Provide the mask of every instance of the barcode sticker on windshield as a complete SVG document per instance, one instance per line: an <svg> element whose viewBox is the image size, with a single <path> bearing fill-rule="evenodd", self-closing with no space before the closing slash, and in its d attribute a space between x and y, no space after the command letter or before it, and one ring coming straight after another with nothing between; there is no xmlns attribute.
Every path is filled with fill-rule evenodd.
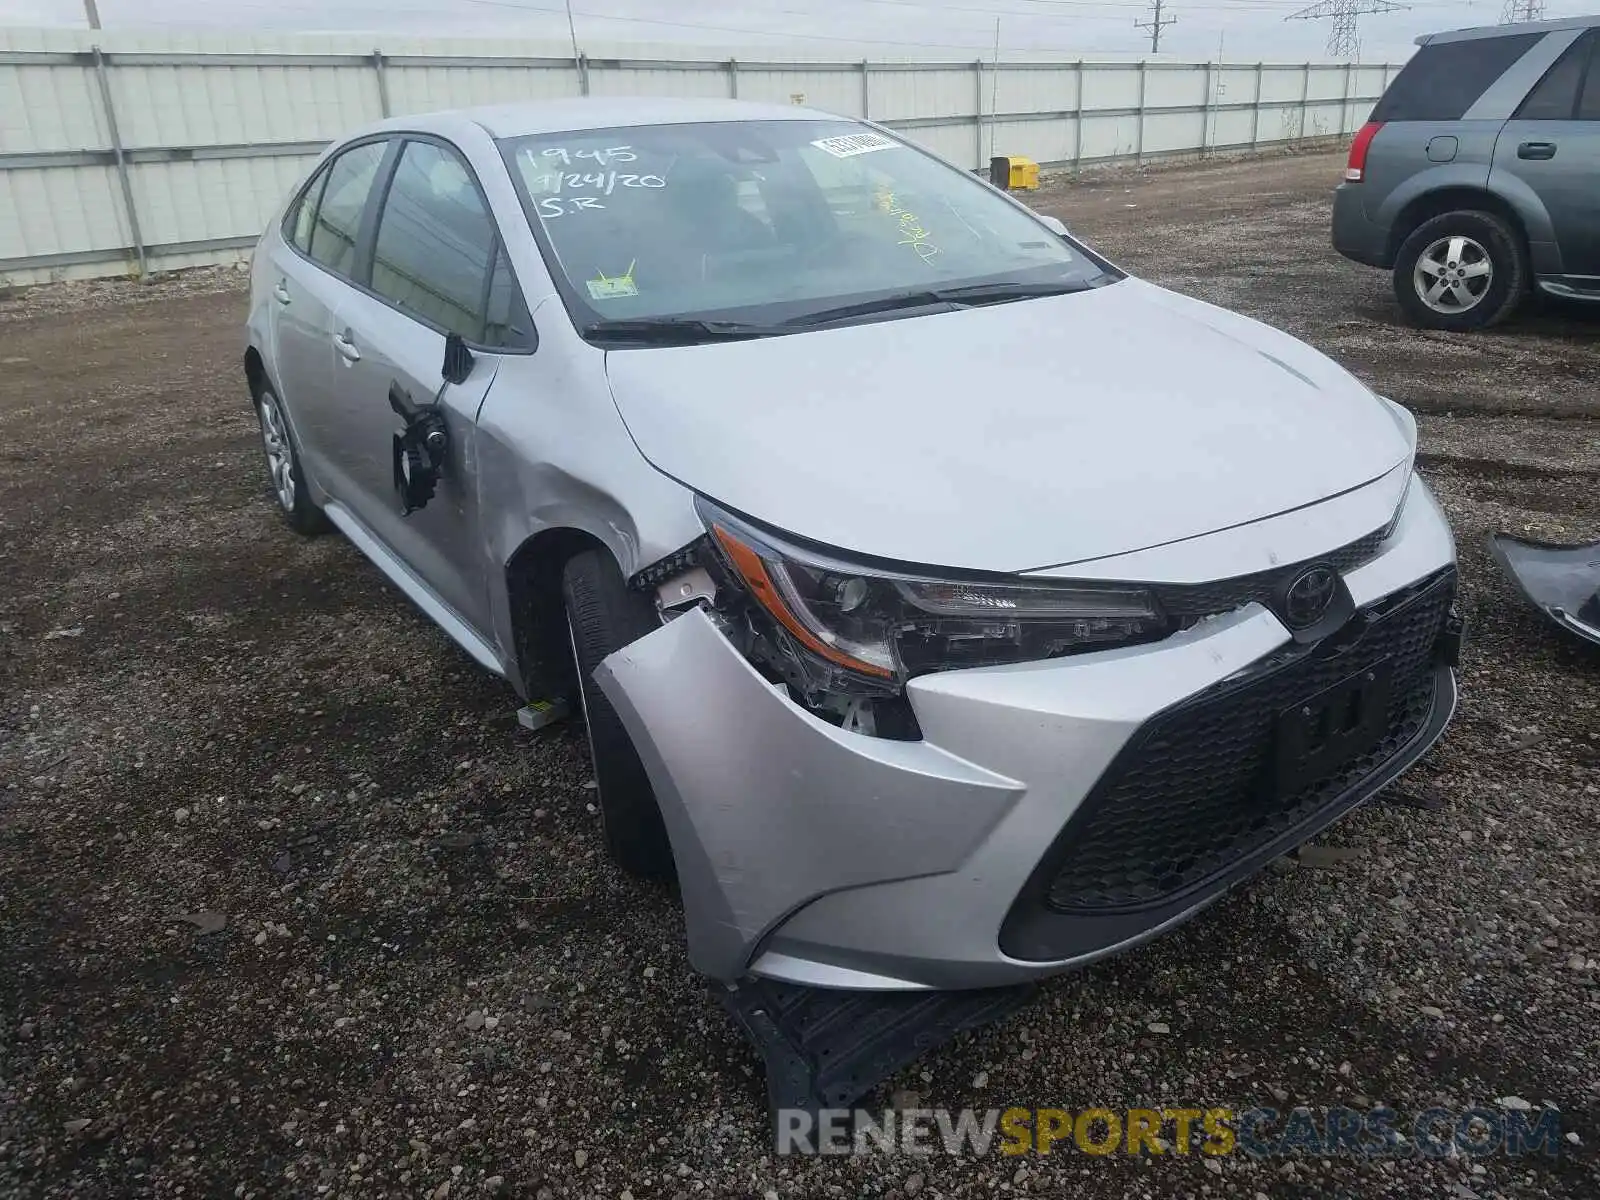
<svg viewBox="0 0 1600 1200"><path fill-rule="evenodd" d="M866 153L893 148L899 145L895 140L876 133L867 132L858 134L844 135L821 139L813 141L812 145L837 158L845 158Z"/></svg>

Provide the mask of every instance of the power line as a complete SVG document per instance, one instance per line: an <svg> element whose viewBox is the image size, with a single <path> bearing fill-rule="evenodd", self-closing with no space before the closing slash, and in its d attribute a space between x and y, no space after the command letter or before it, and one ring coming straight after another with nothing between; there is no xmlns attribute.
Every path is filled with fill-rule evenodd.
<svg viewBox="0 0 1600 1200"><path fill-rule="evenodd" d="M1153 55L1159 52L1161 34L1164 27L1175 24L1178 19L1174 16L1163 17L1164 5L1163 0L1153 0L1153 12L1151 18L1145 21L1134 21L1135 29L1150 29L1151 39L1150 51Z"/></svg>
<svg viewBox="0 0 1600 1200"><path fill-rule="evenodd" d="M1327 19L1332 22L1326 50L1330 58L1358 59L1360 45L1357 33L1357 19L1359 15L1398 11L1409 6L1385 0L1322 0L1289 16L1286 20L1308 20Z"/></svg>
<svg viewBox="0 0 1600 1200"><path fill-rule="evenodd" d="M1546 16L1546 0L1506 0L1501 17L1502 24L1542 21Z"/></svg>

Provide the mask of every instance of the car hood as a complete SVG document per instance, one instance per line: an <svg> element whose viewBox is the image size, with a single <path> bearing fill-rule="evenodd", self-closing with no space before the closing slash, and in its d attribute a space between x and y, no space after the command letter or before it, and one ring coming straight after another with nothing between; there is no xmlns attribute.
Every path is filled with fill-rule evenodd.
<svg viewBox="0 0 1600 1200"><path fill-rule="evenodd" d="M639 450L655 467L714 501L787 533L847 551L918 564L1004 572L1039 569L1143 549L1247 523L1324 500L1376 479L1407 458L1410 442L1381 401L1330 359L1270 327L1134 279L1080 293L748 341L612 351L605 360L616 404Z"/></svg>

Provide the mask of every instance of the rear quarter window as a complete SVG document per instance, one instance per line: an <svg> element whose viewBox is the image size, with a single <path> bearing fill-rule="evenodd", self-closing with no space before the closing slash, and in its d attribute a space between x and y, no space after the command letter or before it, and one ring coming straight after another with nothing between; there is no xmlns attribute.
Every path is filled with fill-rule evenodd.
<svg viewBox="0 0 1600 1200"><path fill-rule="evenodd" d="M1478 38L1426 45L1407 63L1380 100L1370 119L1375 122L1459 120L1490 85L1545 35L1534 33L1511 36Z"/></svg>

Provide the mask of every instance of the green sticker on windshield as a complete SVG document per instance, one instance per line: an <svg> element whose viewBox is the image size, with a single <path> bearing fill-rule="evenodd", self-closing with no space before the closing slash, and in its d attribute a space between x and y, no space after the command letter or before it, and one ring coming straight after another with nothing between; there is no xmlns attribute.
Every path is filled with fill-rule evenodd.
<svg viewBox="0 0 1600 1200"><path fill-rule="evenodd" d="M598 274L598 278L587 280L586 285L591 299L598 300L632 297L638 296L638 291L633 279L634 262L630 262L626 272L618 276L608 277L602 272Z"/></svg>

